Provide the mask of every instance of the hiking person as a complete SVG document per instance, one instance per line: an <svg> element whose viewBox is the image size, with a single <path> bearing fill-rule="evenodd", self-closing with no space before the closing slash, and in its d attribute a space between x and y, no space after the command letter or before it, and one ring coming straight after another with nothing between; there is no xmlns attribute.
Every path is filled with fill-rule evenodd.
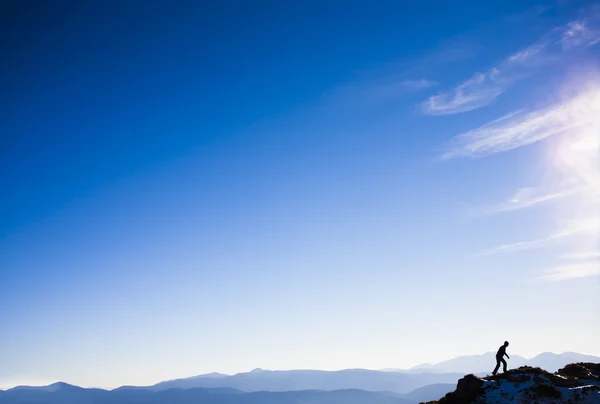
<svg viewBox="0 0 600 404"><path fill-rule="evenodd" d="M505 341L503 345L499 348L496 354L496 359L497 363L492 375L496 375L501 363L503 364L503 373L506 373L507 369L507 363L503 356L506 356L509 360L510 358L506 351L507 346L508 348L509 342Z"/></svg>

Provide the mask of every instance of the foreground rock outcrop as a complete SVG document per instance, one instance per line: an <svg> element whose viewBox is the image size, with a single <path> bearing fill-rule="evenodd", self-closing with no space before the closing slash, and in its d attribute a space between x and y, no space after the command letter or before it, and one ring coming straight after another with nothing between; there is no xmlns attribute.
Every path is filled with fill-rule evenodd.
<svg viewBox="0 0 600 404"><path fill-rule="evenodd" d="M577 363L568 365L554 374L541 369L527 366L518 368L499 375L480 378L470 374L460 379L454 392L449 393L438 401L429 402L426 404L481 404L485 403L494 404L498 403L541 404L553 403L584 404L600 404L600 363Z"/></svg>

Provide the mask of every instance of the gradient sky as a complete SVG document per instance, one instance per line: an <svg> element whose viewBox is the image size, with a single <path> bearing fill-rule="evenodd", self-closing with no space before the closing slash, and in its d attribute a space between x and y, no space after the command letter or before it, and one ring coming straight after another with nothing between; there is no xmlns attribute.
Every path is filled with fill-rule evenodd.
<svg viewBox="0 0 600 404"><path fill-rule="evenodd" d="M84 386L142 385L209 372L237 373L255 368L284 369L399 368L494 350L508 338L510 353L532 356L544 351L600 354L600 264L598 247L600 224L600 7L589 1L301 1L52 1L15 1L0 2L0 387L63 381Z"/></svg>

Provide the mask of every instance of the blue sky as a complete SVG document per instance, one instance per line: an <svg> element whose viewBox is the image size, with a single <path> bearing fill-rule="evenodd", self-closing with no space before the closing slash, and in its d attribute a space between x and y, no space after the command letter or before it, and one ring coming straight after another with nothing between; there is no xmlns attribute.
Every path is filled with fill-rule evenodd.
<svg viewBox="0 0 600 404"><path fill-rule="evenodd" d="M117 3L61 1L26 7L14 2L2 5L0 157L0 322L0 387L64 381L84 386L142 385L209 372L237 373L255 368L284 369L398 368L493 350L508 338L513 353L529 356L545 351L599 354L599 291L600 120L600 7L585 1L532 2L520 0L495 2L248 2L127 2Z"/></svg>

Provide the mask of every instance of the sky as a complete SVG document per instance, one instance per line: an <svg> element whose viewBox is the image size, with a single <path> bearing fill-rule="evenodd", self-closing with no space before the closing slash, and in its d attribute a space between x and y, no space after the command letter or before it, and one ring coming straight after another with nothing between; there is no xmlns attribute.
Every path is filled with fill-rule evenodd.
<svg viewBox="0 0 600 404"><path fill-rule="evenodd" d="M204 2L182 1L55 1L2 1L0 11L0 388L62 381L83 386L149 385L164 380L213 372L232 374L257 368L288 369L402 368L496 350L505 339L511 342L508 352L529 357L545 351L600 355L600 120L600 6L590 1L326 1L280 2L263 0Z"/></svg>

